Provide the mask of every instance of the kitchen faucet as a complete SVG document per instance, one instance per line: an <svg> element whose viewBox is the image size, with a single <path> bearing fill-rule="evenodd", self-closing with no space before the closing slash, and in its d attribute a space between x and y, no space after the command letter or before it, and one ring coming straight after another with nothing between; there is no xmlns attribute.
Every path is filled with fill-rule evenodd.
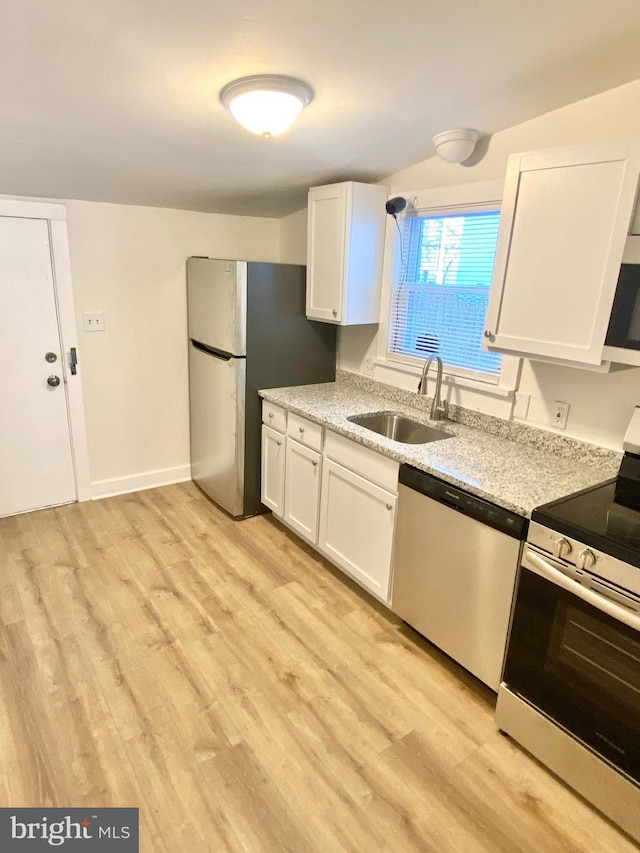
<svg viewBox="0 0 640 853"><path fill-rule="evenodd" d="M447 418L448 414L448 402L441 400L441 390L443 371L443 365L442 360L439 356L432 354L426 361L423 368L418 390L418 394L425 395L426 391L426 380L429 369L434 359L435 359L437 367L436 386L431 408L430 415L431 419L437 420Z"/></svg>

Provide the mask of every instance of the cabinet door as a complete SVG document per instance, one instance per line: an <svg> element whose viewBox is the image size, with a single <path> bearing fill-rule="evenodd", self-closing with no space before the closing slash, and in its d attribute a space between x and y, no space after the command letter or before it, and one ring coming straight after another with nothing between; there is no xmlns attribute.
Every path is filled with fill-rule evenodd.
<svg viewBox="0 0 640 853"><path fill-rule="evenodd" d="M277 516L282 517L284 510L285 451L285 435L263 425L262 430L261 479L261 502Z"/></svg>
<svg viewBox="0 0 640 853"><path fill-rule="evenodd" d="M397 498L392 494L331 460L325 458L323 467L319 538L319 549L332 561L383 601L389 602L392 552Z"/></svg>
<svg viewBox="0 0 640 853"><path fill-rule="evenodd" d="M284 520L297 532L313 544L317 543L318 535L318 520L321 480L321 455L317 452L287 437L286 454L285 502Z"/></svg>
<svg viewBox="0 0 640 853"><path fill-rule="evenodd" d="M490 349L599 366L626 236L629 230L640 170L638 139L628 139L510 157L508 165L500 231L486 324L485 345Z"/></svg>
<svg viewBox="0 0 640 853"><path fill-rule="evenodd" d="M343 289L344 282L345 246L347 231L347 208L348 186L344 183L312 188L309 193L308 210L308 243L306 313L309 318L337 323L342 322L344 306Z"/></svg>

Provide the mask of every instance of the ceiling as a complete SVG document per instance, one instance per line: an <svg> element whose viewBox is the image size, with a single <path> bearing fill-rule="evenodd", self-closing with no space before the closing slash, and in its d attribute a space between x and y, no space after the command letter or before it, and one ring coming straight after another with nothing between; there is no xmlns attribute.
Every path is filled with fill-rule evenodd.
<svg viewBox="0 0 640 853"><path fill-rule="evenodd" d="M307 187L342 179L376 180L435 155L430 140L435 132L467 125L488 134L640 77L640 0L418 0L139 0L0 0L0 193L85 199L248 215L279 217L305 206ZM316 97L287 134L267 141L242 129L218 101L219 89L232 79L261 72L298 76L313 87Z"/></svg>

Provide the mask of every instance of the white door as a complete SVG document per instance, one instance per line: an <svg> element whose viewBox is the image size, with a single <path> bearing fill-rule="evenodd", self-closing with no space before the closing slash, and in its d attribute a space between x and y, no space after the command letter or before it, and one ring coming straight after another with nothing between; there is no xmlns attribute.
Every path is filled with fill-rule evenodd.
<svg viewBox="0 0 640 853"><path fill-rule="evenodd" d="M310 318L329 322L340 323L343 319L344 300L343 296L347 223L348 183L341 183L311 189L308 198L309 219L308 224L308 244L306 314Z"/></svg>
<svg viewBox="0 0 640 853"><path fill-rule="evenodd" d="M288 437L286 447L285 507L284 518L289 525L313 544L317 543L318 533L318 515L320 499L321 473L321 454Z"/></svg>
<svg viewBox="0 0 640 853"><path fill-rule="evenodd" d="M485 345L489 349L593 365L601 364L605 337L640 174L640 146L634 139L609 141L509 157L499 237L486 322Z"/></svg>
<svg viewBox="0 0 640 853"><path fill-rule="evenodd" d="M323 465L321 505L318 542L320 550L333 562L385 602L389 600L392 554L397 497L369 481L325 457Z"/></svg>
<svg viewBox="0 0 640 853"><path fill-rule="evenodd" d="M38 508L75 501L76 494L65 381L53 279L49 228L47 220L1 216L0 222L0 353L5 378L0 407L0 517Z"/></svg>
<svg viewBox="0 0 640 853"><path fill-rule="evenodd" d="M267 426L262 426L261 480L261 500L264 505L271 509L274 515L282 518L284 511L285 454L285 436Z"/></svg>

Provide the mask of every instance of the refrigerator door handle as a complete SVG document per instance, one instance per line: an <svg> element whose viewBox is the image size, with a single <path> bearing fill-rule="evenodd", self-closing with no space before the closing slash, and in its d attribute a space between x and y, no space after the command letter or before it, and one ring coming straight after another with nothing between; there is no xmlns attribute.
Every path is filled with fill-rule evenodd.
<svg viewBox="0 0 640 853"><path fill-rule="evenodd" d="M230 361L234 356L224 351L222 351L191 338L190 340L193 347L207 354L219 359L226 361Z"/></svg>

